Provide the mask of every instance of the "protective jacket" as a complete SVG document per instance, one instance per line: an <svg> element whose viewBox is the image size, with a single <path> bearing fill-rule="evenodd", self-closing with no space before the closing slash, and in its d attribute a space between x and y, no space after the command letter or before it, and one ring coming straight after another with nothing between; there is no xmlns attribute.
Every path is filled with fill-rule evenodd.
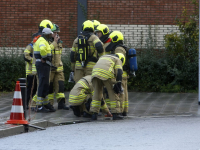
<svg viewBox="0 0 200 150"><path fill-rule="evenodd" d="M36 58L36 62L39 58L40 59L42 58L48 61L51 61L52 56L51 55L51 50L55 49L53 48L57 46L57 43L55 42L53 42L50 46L47 40L43 37L40 37L35 43L33 47L34 47L34 57Z"/></svg>
<svg viewBox="0 0 200 150"><path fill-rule="evenodd" d="M91 75L87 75L89 76L86 76L82 78L78 81L70 92L69 97L69 104L73 106L81 105L86 99L88 95L88 94L92 94L93 96L93 87L91 81Z"/></svg>
<svg viewBox="0 0 200 150"><path fill-rule="evenodd" d="M28 75L32 75L32 68L33 54L33 45L31 42L26 48L24 51L24 58L26 62L26 77Z"/></svg>
<svg viewBox="0 0 200 150"><path fill-rule="evenodd" d="M89 37L87 41L89 46L88 51L88 61L86 67L87 68L93 68L93 67L99 58L100 56L104 55L103 44L97 36L90 32L87 32L83 31L83 36L85 37ZM70 57L71 61L71 68L73 72L76 69L83 69L82 65L81 64L78 60L78 37L74 40L73 44Z"/></svg>
<svg viewBox="0 0 200 150"><path fill-rule="evenodd" d="M61 58L63 47L62 48L62 43L58 43L54 50L52 50L52 62L53 66L57 67L57 70L53 71L50 72L62 72L63 70L63 64ZM50 46L52 42L49 42Z"/></svg>
<svg viewBox="0 0 200 150"><path fill-rule="evenodd" d="M92 71L92 80L95 76L96 77L102 80L112 79L116 79L119 71L121 72L123 70L122 67L122 63L120 59L113 55L105 55L101 57L100 58L94 67Z"/></svg>
<svg viewBox="0 0 200 150"><path fill-rule="evenodd" d="M112 54L121 53L126 57L126 51L122 46L117 46L117 45L113 47L114 48L109 50L108 52L108 50L104 53L108 54ZM122 78L123 76L123 78L127 78L128 76L127 72L124 68L123 70ZM104 46L105 51L111 43L106 43ZM126 59L128 58L124 58Z"/></svg>

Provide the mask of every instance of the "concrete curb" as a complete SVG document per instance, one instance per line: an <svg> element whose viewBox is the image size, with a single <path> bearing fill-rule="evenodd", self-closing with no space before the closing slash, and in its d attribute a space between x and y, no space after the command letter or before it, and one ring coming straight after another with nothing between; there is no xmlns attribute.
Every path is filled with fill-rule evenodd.
<svg viewBox="0 0 200 150"><path fill-rule="evenodd" d="M22 125L9 125L7 128L3 129L0 130L0 138L7 137L7 136L11 136L23 133L25 133L24 130L24 126ZM37 126L45 128L50 127L57 126L57 124L50 122L46 120L43 121L37 122L36 122L30 125L32 125ZM37 130L37 129L30 127L29 128L29 132L31 132Z"/></svg>

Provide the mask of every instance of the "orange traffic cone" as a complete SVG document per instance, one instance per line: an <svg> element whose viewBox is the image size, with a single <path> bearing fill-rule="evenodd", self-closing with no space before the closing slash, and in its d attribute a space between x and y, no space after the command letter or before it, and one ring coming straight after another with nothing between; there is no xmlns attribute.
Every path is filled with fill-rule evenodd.
<svg viewBox="0 0 200 150"><path fill-rule="evenodd" d="M20 85L20 81L17 81L16 84L14 95L11 111L10 118L10 120L6 120L8 121L4 124L29 124L28 121L25 120L24 116L24 112L22 103L22 99Z"/></svg>

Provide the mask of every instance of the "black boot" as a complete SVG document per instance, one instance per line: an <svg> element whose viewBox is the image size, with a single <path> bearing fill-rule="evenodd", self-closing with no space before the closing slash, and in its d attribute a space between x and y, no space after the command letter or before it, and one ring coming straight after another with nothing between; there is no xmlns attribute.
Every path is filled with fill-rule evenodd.
<svg viewBox="0 0 200 150"><path fill-rule="evenodd" d="M113 113L112 116L113 114L113 120L120 120L124 119L124 117L117 113Z"/></svg>
<svg viewBox="0 0 200 150"><path fill-rule="evenodd" d="M59 101L58 105L58 109L70 110L68 109L70 108L65 105L65 98L63 98Z"/></svg>
<svg viewBox="0 0 200 150"><path fill-rule="evenodd" d="M92 120L97 120L98 113L93 113L91 119Z"/></svg>
<svg viewBox="0 0 200 150"><path fill-rule="evenodd" d="M43 106L47 109L49 109L49 112L55 112L56 111L53 106L53 104L52 106L49 102L48 104Z"/></svg>
<svg viewBox="0 0 200 150"><path fill-rule="evenodd" d="M81 113L79 107L80 106L70 106L70 107L73 111L75 116L80 117L81 117Z"/></svg>
<svg viewBox="0 0 200 150"><path fill-rule="evenodd" d="M83 113L83 117L87 118L91 118L93 116L84 111Z"/></svg>
<svg viewBox="0 0 200 150"><path fill-rule="evenodd" d="M33 109L32 110L36 112L39 112L39 113L48 113L49 112L49 109L46 109L44 106L37 106L35 108L32 107ZM34 109L34 110L33 110Z"/></svg>
<svg viewBox="0 0 200 150"><path fill-rule="evenodd" d="M122 115L123 116L127 116L127 112L123 112Z"/></svg>

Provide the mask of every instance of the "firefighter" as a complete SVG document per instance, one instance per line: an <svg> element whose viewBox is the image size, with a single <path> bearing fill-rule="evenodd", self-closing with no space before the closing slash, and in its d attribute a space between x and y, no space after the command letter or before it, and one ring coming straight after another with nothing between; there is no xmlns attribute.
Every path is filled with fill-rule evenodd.
<svg viewBox="0 0 200 150"><path fill-rule="evenodd" d="M50 76L50 82L48 98L51 105L55 104L54 103L54 92L56 97L58 104L58 109L60 109L69 110L69 109L65 104L66 98L65 100L64 87L64 81L63 64L61 58L63 48L62 46L62 42L59 38L57 45L52 52L52 65L56 67L57 68L52 68ZM50 45L54 40L55 36L58 36L58 34L60 31L59 25L53 24L53 29L50 30L53 32L52 37L50 41Z"/></svg>
<svg viewBox="0 0 200 150"><path fill-rule="evenodd" d="M93 67L96 63L100 56L101 56L104 54L103 45L99 38L93 33L94 31L94 26L92 21L88 20L84 22L82 26L82 33L74 40L70 56L71 62L71 69L73 73L74 71L74 79L77 84L78 80L87 75L91 75Z"/></svg>
<svg viewBox="0 0 200 150"><path fill-rule="evenodd" d="M92 104L91 102L90 112L93 112L91 120L97 120L97 116L99 112L101 101L103 97L103 87L105 86L107 89L109 95L110 101L111 107L110 105L111 112L113 116L113 120L119 120L124 118L119 114L121 113L120 108L119 96L123 91L123 90L121 86L122 76L123 71L122 67L125 62L125 58L123 54L121 53L117 53L115 54L105 55L101 57L100 58L94 67L92 73L92 83L94 90L94 94L92 98Z"/></svg>
<svg viewBox="0 0 200 150"><path fill-rule="evenodd" d="M27 101L26 106L27 104L26 108L29 109L29 105L30 99L31 98L36 94L37 88L37 81L35 72L32 72L32 68L33 56L33 44L32 42L28 45L27 45L25 50L24 51L24 57L26 65L26 70L27 86Z"/></svg>
<svg viewBox="0 0 200 150"><path fill-rule="evenodd" d="M25 50L24 53L24 58L26 62L26 68L27 84L27 108L29 108L30 96L32 96L32 97L36 94L37 88L37 80L36 75L35 60L33 52L33 45L36 41L42 34L42 30L46 27L50 27L50 25L52 25L51 21L47 20L42 20L38 28L38 32L32 35L32 42L28 45L27 45Z"/></svg>
<svg viewBox="0 0 200 150"><path fill-rule="evenodd" d="M101 25L97 26L96 30L96 34L104 45L103 47L105 47L111 42L111 38L109 36L110 34L108 26L104 24L99 24Z"/></svg>
<svg viewBox="0 0 200 150"><path fill-rule="evenodd" d="M108 53L112 54L121 53L126 57L128 52L127 51L127 46L126 48L123 44L124 37L123 39L123 34L119 31L113 31L109 36L110 39L111 37L111 42L106 45L104 45L105 53L108 54ZM123 116L127 116L128 108L128 91L127 87L128 73L129 67L127 66L128 58L126 58L126 62L124 66L123 67L122 83L122 87L124 90L124 94L121 94L120 96L121 108L121 112Z"/></svg>
<svg viewBox="0 0 200 150"><path fill-rule="evenodd" d="M103 46L105 54L109 54L111 53L109 52L106 53L105 50L105 46L106 48L108 44L109 45L111 41L111 37L110 39L109 34L110 34L108 26L104 24L101 24L97 26L96 30L96 34L104 45ZM106 103L109 108L110 108L110 102L107 90L108 89L104 88L104 93L103 91L104 95L104 98Z"/></svg>
<svg viewBox="0 0 200 150"><path fill-rule="evenodd" d="M54 41L51 45L49 45L49 41L52 36L53 32L49 29L54 27L52 25L50 28L44 28L42 31L42 36L38 38L34 45L34 54L36 61L35 65L36 67L39 83L37 93L37 97L36 99L32 99L36 102L37 107L36 111L39 112L54 112L55 110L51 104L49 103L47 95L48 95L49 89L49 85L50 67L52 66L51 61L51 50L53 50L57 45L59 38L58 36L55 36Z"/></svg>
<svg viewBox="0 0 200 150"><path fill-rule="evenodd" d="M91 79L91 75L88 75L82 78L78 81L70 92L69 96L69 100L70 108L72 108L73 111L75 116L80 117L82 113L83 115L83 117L91 117L91 113L89 111L92 98L91 100L91 98L93 94L94 93L92 84ZM107 116L111 116L111 114L107 106L103 99L102 101L101 104L101 109L105 114L106 112Z"/></svg>

